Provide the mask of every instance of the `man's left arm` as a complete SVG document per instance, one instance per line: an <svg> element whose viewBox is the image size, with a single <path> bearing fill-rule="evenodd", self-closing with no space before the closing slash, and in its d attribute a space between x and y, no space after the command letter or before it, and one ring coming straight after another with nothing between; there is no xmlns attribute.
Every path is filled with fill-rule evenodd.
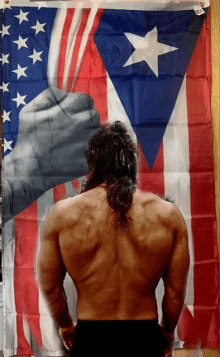
<svg viewBox="0 0 220 357"><path fill-rule="evenodd" d="M37 268L38 282L41 290L46 300L53 319L57 323L60 328L66 328L72 326L73 322L68 310L68 307L63 287L63 283L66 272L62 259L59 246L57 227L57 218L58 212L57 205L55 205L47 216L42 229L40 251L37 260Z"/></svg>

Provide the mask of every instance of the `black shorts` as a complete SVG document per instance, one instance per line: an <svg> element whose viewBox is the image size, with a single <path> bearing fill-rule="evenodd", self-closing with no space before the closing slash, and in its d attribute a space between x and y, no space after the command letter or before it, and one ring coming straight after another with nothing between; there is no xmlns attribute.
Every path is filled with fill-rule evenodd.
<svg viewBox="0 0 220 357"><path fill-rule="evenodd" d="M70 357L81 357L94 355L94 357L134 357L138 356L155 357L164 357L163 342L161 328L157 320L110 320L106 321L100 320L78 320L77 324L75 337L73 346L70 353Z"/></svg>

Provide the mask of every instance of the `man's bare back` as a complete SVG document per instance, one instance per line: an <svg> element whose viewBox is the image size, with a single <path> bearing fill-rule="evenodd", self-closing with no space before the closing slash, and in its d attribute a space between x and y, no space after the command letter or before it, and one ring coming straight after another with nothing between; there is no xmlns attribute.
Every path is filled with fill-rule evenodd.
<svg viewBox="0 0 220 357"><path fill-rule="evenodd" d="M125 125L118 120L113 123L101 126L92 136L86 150L87 163L89 175L82 186L80 195L56 203L46 217L41 234L41 246L38 259L39 285L47 301L52 317L59 327L59 332L67 349L73 345L72 355L86 356L89 352L89 345L85 347L84 336L96 349L99 344L95 336L102 334L105 343L109 345L108 337L112 334L113 323L115 342L110 344L114 350L116 346L116 335L121 335L120 326L124 325L123 332L124 336L120 343L122 350L127 336L133 341L133 348L130 343L126 349L130 357L137 346L141 349L145 340L142 334L147 332L149 345L155 340L157 347L152 344L150 354L159 357L170 356L175 328L183 306L189 263L188 236L185 222L178 208L173 204L150 192L142 192L136 188L137 182L137 149L127 132ZM63 289L63 283L66 271L70 275L77 289L77 324L72 320ZM159 326L155 290L161 277L164 282L164 294L162 304L162 316L161 327ZM101 346L98 352L97 356L103 356ZM116 355L121 356L120 349Z"/></svg>
<svg viewBox="0 0 220 357"><path fill-rule="evenodd" d="M176 225L176 218L178 214L173 204L165 201L152 193L144 193L137 189L133 196L133 203L129 213L132 219L132 223L128 230L128 235L121 235L115 231L114 225L115 215L109 208L106 191L103 187L97 187L76 197L59 202L57 208L59 217L57 227L61 256L66 269L76 286L77 292L77 318L85 320L117 320L154 319L158 317L155 290L168 261L172 250Z"/></svg>

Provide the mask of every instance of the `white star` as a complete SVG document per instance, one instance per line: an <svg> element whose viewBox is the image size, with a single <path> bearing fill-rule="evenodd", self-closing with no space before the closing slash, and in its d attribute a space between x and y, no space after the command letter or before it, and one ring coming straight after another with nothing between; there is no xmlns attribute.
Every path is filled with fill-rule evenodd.
<svg viewBox="0 0 220 357"><path fill-rule="evenodd" d="M25 101L24 103L24 99L25 99L27 95L21 96L20 95L17 91L17 97L13 99L12 100L16 102L17 102L17 109L21 103L22 104L26 105Z"/></svg>
<svg viewBox="0 0 220 357"><path fill-rule="evenodd" d="M11 143L12 145L13 140L11 141L7 141L4 137L4 145L3 143L4 149L4 153L8 150L12 150Z"/></svg>
<svg viewBox="0 0 220 357"><path fill-rule="evenodd" d="M29 56L28 57L33 59L33 63L34 65L36 61L42 61L42 58L41 60L40 56L43 51L39 52L35 52L37 51L34 49L33 50L33 54Z"/></svg>
<svg viewBox="0 0 220 357"><path fill-rule="evenodd" d="M12 26L10 25L6 26L2 25L2 30L1 32L2 36L3 39L4 35L10 35L10 32L9 34L8 29Z"/></svg>
<svg viewBox="0 0 220 357"><path fill-rule="evenodd" d="M44 1L40 2L36 2L38 5L38 10L42 7L48 7L46 3L47 2L42 2Z"/></svg>
<svg viewBox="0 0 220 357"><path fill-rule="evenodd" d="M177 50L177 48L160 43L158 43L158 32L156 26L152 31L148 32L145 37L138 36L131 33L124 33L128 39L132 44L134 46L135 50L127 61L124 65L124 67L131 65L138 62L145 61L158 78L158 56Z"/></svg>
<svg viewBox="0 0 220 357"><path fill-rule="evenodd" d="M3 82L1 87L0 85L0 89L3 89L3 94L6 90L6 92L9 92L8 86L10 82L6 83Z"/></svg>
<svg viewBox="0 0 220 357"><path fill-rule="evenodd" d="M18 40L13 41L14 44L15 42L18 46L18 50L23 47L29 48L28 47L26 43L26 40L27 42L28 38L23 39L20 35L19 36Z"/></svg>
<svg viewBox="0 0 220 357"><path fill-rule="evenodd" d="M10 120L9 116L11 112L12 111L6 112L5 109L2 116L3 120L3 124L5 121L11 121L11 118Z"/></svg>
<svg viewBox="0 0 220 357"><path fill-rule="evenodd" d="M32 28L36 30L35 35L39 33L40 31L45 32L44 28L43 27L47 24L45 23L43 24L42 22L42 24L38 22L38 21L37 19L36 25L31 27Z"/></svg>
<svg viewBox="0 0 220 357"><path fill-rule="evenodd" d="M19 19L19 25L24 21L29 21L27 18L27 14L28 16L29 12L23 12L20 8L20 14L18 15L13 15Z"/></svg>
<svg viewBox="0 0 220 357"><path fill-rule="evenodd" d="M9 63L8 58L9 54L5 54L5 56L2 52L2 58L0 58L0 62L1 60L3 65L6 63Z"/></svg>
<svg viewBox="0 0 220 357"><path fill-rule="evenodd" d="M18 64L17 70L15 70L11 71L17 74L17 79L18 79L22 76L28 77L27 76L25 72L25 70L29 67L23 67L23 68Z"/></svg>
<svg viewBox="0 0 220 357"><path fill-rule="evenodd" d="M13 9L10 7L10 3L8 2L9 3L4 3L3 11L4 13L4 10L8 8L9 9Z"/></svg>

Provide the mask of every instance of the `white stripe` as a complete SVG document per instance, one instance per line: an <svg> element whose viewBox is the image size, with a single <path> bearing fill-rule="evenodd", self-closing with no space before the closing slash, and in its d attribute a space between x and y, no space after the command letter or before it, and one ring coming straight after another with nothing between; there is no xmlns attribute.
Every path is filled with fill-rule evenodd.
<svg viewBox="0 0 220 357"><path fill-rule="evenodd" d="M11 219L5 224L3 232L4 237L3 242L4 247L3 252L2 268L3 272L3 352L4 356L17 355L17 330L16 313L14 293L14 260L15 244L14 219Z"/></svg>
<svg viewBox="0 0 220 357"><path fill-rule="evenodd" d="M76 8L74 12L70 28L69 33L67 44L66 53L68 55L70 51L71 46L73 39L74 36L78 27L79 22L82 14L83 8L83 3L77 3L76 6Z"/></svg>
<svg viewBox="0 0 220 357"><path fill-rule="evenodd" d="M190 165L189 150L188 125L186 89L186 77L185 77L177 99L175 107L172 114L163 139L164 151L164 168L165 190L165 196L168 196L174 200L176 205L180 210L186 222L188 230L189 240L190 262L190 269L188 277L186 296L185 303L190 306L190 311L194 316L192 307L194 303L194 284L193 286L194 278L193 273L194 257L192 233L191 221L190 196L190 178L189 169Z"/></svg>
<svg viewBox="0 0 220 357"><path fill-rule="evenodd" d="M100 2L99 7L105 9L116 9L137 10L156 11L160 10L167 11L178 11L194 9L193 8L194 5L200 2L195 0L190 0L183 2L178 3L176 0L138 0L129 0L126 1L122 0L115 1L109 0L103 1ZM81 0L76 0L72 1L47 1L47 7L59 8L63 8L68 6L70 8L75 8L78 2L81 2ZM29 1L12 0L9 6L21 6L36 7L38 6L35 2ZM91 8L97 0L84 0L83 3L84 8ZM210 0L204 0L204 8L210 6Z"/></svg>
<svg viewBox="0 0 220 357"><path fill-rule="evenodd" d="M24 315L23 313L23 329L25 337L30 346L31 346L32 342L32 338L29 327L28 323L25 316Z"/></svg>
<svg viewBox="0 0 220 357"><path fill-rule="evenodd" d="M66 195L67 199L69 197L74 197L76 194L75 190L73 188L71 180L70 182L65 183Z"/></svg>
<svg viewBox="0 0 220 357"><path fill-rule="evenodd" d="M77 322L77 292L75 286L75 285L72 280L68 273L67 273L65 278L64 281L64 287L67 299L68 304L68 308L71 316L74 322Z"/></svg>
<svg viewBox="0 0 220 357"><path fill-rule="evenodd" d="M60 45L62 36L63 28L65 22L67 10L65 9L58 9L57 12L54 22L52 31L48 56L48 85L51 87L57 87L57 77L58 65L60 50Z"/></svg>
<svg viewBox="0 0 220 357"><path fill-rule="evenodd" d="M80 7L78 6L75 11L74 14L72 21L68 38L66 55L65 64L64 74L63 83L63 89L67 89L68 78L71 64L73 53L75 45L76 37L80 23L83 11L82 7L83 3L79 4L81 5Z"/></svg>
<svg viewBox="0 0 220 357"><path fill-rule="evenodd" d="M162 280L161 278L155 292L156 296L157 305L158 309L158 321L160 322L162 318L162 301L164 293L164 285Z"/></svg>
<svg viewBox="0 0 220 357"><path fill-rule="evenodd" d="M132 139L135 143L137 142L137 138L132 126L119 97L112 82L107 72L107 82L108 110L108 123L112 123L117 120L119 120L124 123L128 131L128 132Z"/></svg>
<svg viewBox="0 0 220 357"><path fill-rule="evenodd" d="M161 323L162 315L162 301L164 294L164 284L162 279L160 279L159 283L156 289L156 297L158 312L158 319L159 323ZM173 348L183 348L184 342L182 341L180 341L177 330L177 328L175 328L174 333L174 344Z"/></svg>
<svg viewBox="0 0 220 357"><path fill-rule="evenodd" d="M97 4L93 5L95 6L91 8L91 11L88 17L88 19L83 33L81 42L80 47L78 53L75 71L72 84L71 91L73 91L74 86L78 73L80 67L84 52L86 47L90 32L92 28L94 21L96 15L98 10L99 3L97 0Z"/></svg>
<svg viewBox="0 0 220 357"><path fill-rule="evenodd" d="M79 191L81 187L86 178L87 177L83 176L79 178L78 177L79 185ZM78 189L77 190L78 192Z"/></svg>

